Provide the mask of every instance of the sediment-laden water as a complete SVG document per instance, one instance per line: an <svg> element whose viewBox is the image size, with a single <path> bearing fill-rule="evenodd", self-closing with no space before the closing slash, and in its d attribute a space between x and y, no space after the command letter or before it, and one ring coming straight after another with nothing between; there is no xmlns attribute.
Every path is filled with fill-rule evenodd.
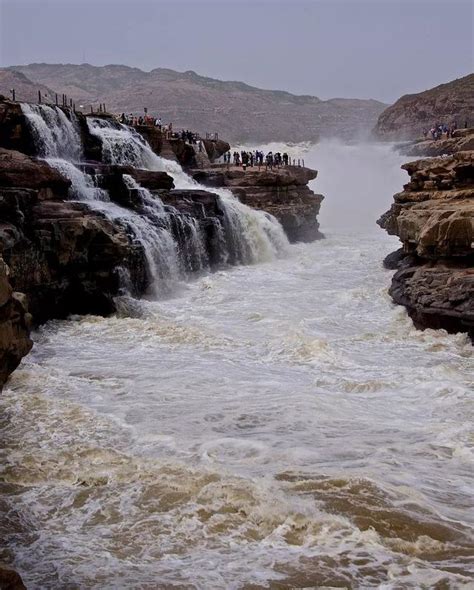
<svg viewBox="0 0 474 590"><path fill-rule="evenodd" d="M29 589L199 588L212 589L327 587L368 588L468 588L472 574L473 367L472 348L465 335L415 331L403 308L394 306L387 294L391 273L381 268L382 258L398 244L371 225L403 181L398 158L384 148L327 145L308 152L306 159L321 171L315 186L327 195L326 240L292 247L285 258L255 265L230 268L183 283L170 298L153 301L120 300L123 314L108 318L85 317L48 323L35 334L35 347L0 396L2 446L0 500L6 516L0 528ZM347 183L331 173L346 158ZM367 223L349 222L353 205ZM339 202L339 218L329 201ZM378 190L380 203L372 202Z"/></svg>

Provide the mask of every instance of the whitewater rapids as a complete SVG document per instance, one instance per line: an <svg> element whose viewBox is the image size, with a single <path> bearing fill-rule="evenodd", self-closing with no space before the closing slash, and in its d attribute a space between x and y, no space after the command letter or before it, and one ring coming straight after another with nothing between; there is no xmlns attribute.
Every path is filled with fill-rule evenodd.
<svg viewBox="0 0 474 590"><path fill-rule="evenodd" d="M155 301L122 300L126 314L107 318L81 317L49 322L35 334L35 348L12 377L0 399L2 441L0 501L6 512L0 530L29 589L199 588L214 589L322 587L373 588L468 588L472 574L472 466L473 462L472 349L465 335L448 335L442 331L416 332L402 307L393 306L387 293L391 273L381 267L382 258L399 245L373 225L404 181L399 156L381 146L343 146L333 143L306 150L306 162L321 171L314 188L326 195L322 228L328 239L311 244L292 246L286 258L258 265L233 267L189 281L174 297ZM337 162L346 161L346 182L337 173Z"/></svg>

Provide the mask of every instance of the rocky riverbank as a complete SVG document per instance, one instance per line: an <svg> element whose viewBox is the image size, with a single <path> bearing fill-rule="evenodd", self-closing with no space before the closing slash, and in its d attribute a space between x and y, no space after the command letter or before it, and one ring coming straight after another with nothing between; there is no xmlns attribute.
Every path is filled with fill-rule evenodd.
<svg viewBox="0 0 474 590"><path fill-rule="evenodd" d="M248 168L244 170L238 167L217 166L199 170L190 170L193 178L206 186L229 188L244 203L252 207L263 210L273 215L279 220L291 242L309 242L324 237L320 232L317 218L324 195L316 194L308 187L308 183L317 177L318 172L304 167L292 166L269 169Z"/></svg>
<svg viewBox="0 0 474 590"><path fill-rule="evenodd" d="M398 269L393 278L390 293L394 301L406 307L416 326L420 328L443 328L451 332L467 332L474 340L474 151L461 151L449 156L415 161L402 166L410 176L410 181L404 186L404 190L394 196L394 204L377 222L390 234L398 236L403 246L401 250L386 258L386 267Z"/></svg>
<svg viewBox="0 0 474 590"><path fill-rule="evenodd" d="M233 210L212 187L226 187L251 208L271 213L279 220L291 241L309 241L321 237L316 217L323 197L312 192L306 185L317 173L304 168L289 167L271 171L227 170L212 163L230 148L226 142L205 140L201 151L178 139L167 139L154 127L126 131L106 115L91 125L88 117L52 107L36 108L31 117L45 119L32 126L20 104L4 100L0 104L0 252L3 257L0 269L0 382L4 382L30 348L29 327L54 318L63 318L72 313L110 315L116 308L116 297L125 293L137 298L148 292L155 282L161 288L170 276L174 280L188 273L207 271L227 265L256 261L252 241L241 240L237 232L244 229L237 210ZM166 172L140 167L141 157L152 157L156 154L183 165L202 186L176 189L174 179ZM275 221L257 218L270 249L272 240L277 240ZM63 160L73 146L76 151ZM152 240L161 241L158 247Z"/></svg>

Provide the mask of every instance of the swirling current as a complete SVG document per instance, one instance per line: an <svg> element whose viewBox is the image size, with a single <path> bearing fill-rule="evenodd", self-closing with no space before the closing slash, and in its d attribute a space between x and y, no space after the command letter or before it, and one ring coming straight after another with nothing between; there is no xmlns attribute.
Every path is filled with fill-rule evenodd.
<svg viewBox="0 0 474 590"><path fill-rule="evenodd" d="M382 269L382 257L399 246L373 224L403 182L399 157L387 147L328 144L306 148L306 162L320 170L314 188L326 195L321 218L326 240L291 246L285 258L203 274L181 285L166 299L136 301L123 297L116 315L107 319L89 316L49 322L34 334L35 347L9 381L0 399L1 454L0 503L5 517L0 524L5 551L30 589L194 588L198 589L317 588L469 588L472 581L473 362L471 345L464 335L449 335L442 331L416 331L403 308L393 305L388 295L391 272Z"/></svg>

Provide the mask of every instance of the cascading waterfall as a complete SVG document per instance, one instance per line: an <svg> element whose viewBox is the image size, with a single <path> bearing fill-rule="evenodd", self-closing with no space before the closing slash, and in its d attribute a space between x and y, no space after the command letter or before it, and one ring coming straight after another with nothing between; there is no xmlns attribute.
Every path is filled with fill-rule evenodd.
<svg viewBox="0 0 474 590"><path fill-rule="evenodd" d="M62 158L68 161L77 161L81 159L82 155L82 146L78 124L76 116L71 110L69 113L69 118L61 108L40 104L39 105L22 103L21 107L38 151L38 155L45 158Z"/></svg>
<svg viewBox="0 0 474 590"><path fill-rule="evenodd" d="M129 175L122 176L126 186L140 195L140 214L113 203L107 191L97 186L97 177L83 171L79 166L83 153L79 123L75 114L55 106L22 104L22 108L39 155L71 181L69 192L71 199L85 202L128 230L142 246L147 264L152 294L156 295L173 290L177 283L185 278L188 273L209 270L210 263L199 221L164 204L158 197L142 187ZM271 216L243 205L227 189L212 189L218 195L223 216L221 221L213 218L222 263L250 264L270 260L286 251L288 241L279 223ZM176 188L188 190L206 189L186 174L178 163L157 156L146 141L134 129L113 121L96 118L87 118L89 132L100 140L102 148L102 162L113 165L124 165L141 169L167 172L174 180Z"/></svg>
<svg viewBox="0 0 474 590"><path fill-rule="evenodd" d="M76 200L87 201L97 200L104 201L108 200L108 195L96 186L93 177L84 173L74 163L80 162L83 156L83 152L79 125L76 115L70 110L67 115L63 110L55 106L22 103L21 107L31 134L33 138L38 155L43 158L53 167L57 169L72 182L69 192L71 198Z"/></svg>
<svg viewBox="0 0 474 590"><path fill-rule="evenodd" d="M264 212L254 210L238 201L229 190L213 188L213 192L219 195L224 215L225 230L235 262L249 264L270 260L284 252L288 246L288 241L282 227L274 217ZM170 160L166 160L156 155L145 140L134 129L116 122L95 118L88 118L89 131L102 141L103 160L110 164L129 165L148 170L166 171L173 178L176 188L189 190L208 189L195 181L187 175L179 164Z"/></svg>

